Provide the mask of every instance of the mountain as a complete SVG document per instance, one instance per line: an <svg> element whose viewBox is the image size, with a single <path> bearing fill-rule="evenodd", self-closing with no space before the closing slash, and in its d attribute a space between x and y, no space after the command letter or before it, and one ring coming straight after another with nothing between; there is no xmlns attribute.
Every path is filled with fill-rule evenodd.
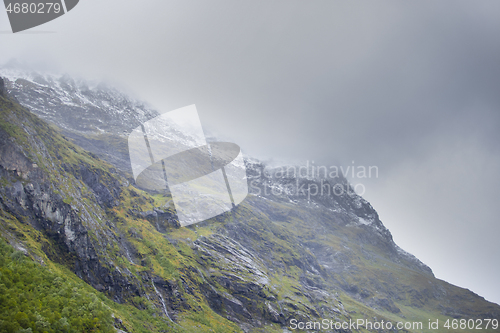
<svg viewBox="0 0 500 333"><path fill-rule="evenodd" d="M171 195L143 190L135 185L128 166L127 134L142 122L157 116L157 112L111 88L67 77L0 69L5 86L0 92L0 254L0 328L6 332L80 331L159 332L282 332L304 327L304 331L318 331L313 322L333 321L324 332L450 332L445 326L472 320L486 332L498 331L498 327L484 330L487 319L500 319L500 307L471 292L435 278L430 268L397 246L375 210L366 200L355 194L345 177L295 172L303 166L271 167L258 160L246 158L250 195L231 211L195 225L181 228L169 203ZM360 326L335 327L334 323L354 323L364 321ZM428 329L429 321L439 321L439 329Z"/></svg>
<svg viewBox="0 0 500 333"><path fill-rule="evenodd" d="M107 85L73 78L67 75L41 74L32 71L10 68L1 70L5 83L10 95L42 119L56 125L66 137L70 138L80 146L99 155L103 159L130 173L130 165L127 148L124 139L130 131L144 122L157 116L159 113L146 105Z"/></svg>

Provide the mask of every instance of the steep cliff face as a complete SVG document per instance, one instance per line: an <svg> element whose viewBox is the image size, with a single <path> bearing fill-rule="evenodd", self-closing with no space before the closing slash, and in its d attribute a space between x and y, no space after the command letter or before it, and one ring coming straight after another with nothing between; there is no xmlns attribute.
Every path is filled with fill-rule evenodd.
<svg viewBox="0 0 500 333"><path fill-rule="evenodd" d="M0 78L0 96L3 96L1 97L5 96L5 84L3 78Z"/></svg>
<svg viewBox="0 0 500 333"><path fill-rule="evenodd" d="M0 229L2 238L34 260L68 279L73 273L111 300L108 304L115 314L115 328L131 332L152 331L234 332L239 331L283 332L292 319L308 321L325 319L339 321L373 318L394 321L424 321L436 318L499 318L499 307L468 291L436 279L429 268L396 245L371 205L352 191L344 177L305 177L281 174L258 161L246 160L251 193L243 203L230 212L190 227L181 228L169 204L170 196L144 191L134 186L119 159L107 159L118 163L114 166L97 157L113 153L112 142L100 141L83 149L64 137L56 126L59 115L66 117L64 133L76 133L79 129L70 127L79 117L63 107L50 109L57 95L51 93L32 105L46 110L51 126L11 99L0 96ZM345 192L313 193L311 189L323 187L327 181L331 190L337 185L344 187ZM15 93L20 102L34 98L29 84L23 82L23 94ZM110 131L123 145L123 137L115 134L126 129L117 123ZM46 91L63 87L53 88L45 78Z"/></svg>
<svg viewBox="0 0 500 333"><path fill-rule="evenodd" d="M0 128L0 173L5 185L1 190L0 199L1 209L19 221L30 225L35 229L43 232L51 244L43 244L42 249L51 260L71 267L77 275L96 287L105 288L118 302L128 295L138 294L137 283L130 282L131 277L111 269L110 259L105 249L118 241L113 228L106 225L106 209L116 205L120 193L119 180L110 173L90 165L93 161L90 155L79 157L77 148L71 145L56 132L47 125L10 101L2 100L2 122L11 126ZM69 160L74 157L79 169L74 168L74 164L64 162L65 158Z"/></svg>

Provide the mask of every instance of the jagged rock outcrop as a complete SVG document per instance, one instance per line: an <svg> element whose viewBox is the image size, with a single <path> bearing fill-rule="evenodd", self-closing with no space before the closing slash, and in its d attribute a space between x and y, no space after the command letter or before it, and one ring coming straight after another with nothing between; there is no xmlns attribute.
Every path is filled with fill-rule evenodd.
<svg viewBox="0 0 500 333"><path fill-rule="evenodd" d="M5 96L5 84L3 78L0 77L0 96Z"/></svg>
<svg viewBox="0 0 500 333"><path fill-rule="evenodd" d="M132 209L128 211L130 215L135 216L139 218L143 218L149 221L153 225L154 225L157 231L164 233L173 228L179 228L180 224L178 220L177 215L169 211L165 211L155 207L153 210L143 211L139 211Z"/></svg>

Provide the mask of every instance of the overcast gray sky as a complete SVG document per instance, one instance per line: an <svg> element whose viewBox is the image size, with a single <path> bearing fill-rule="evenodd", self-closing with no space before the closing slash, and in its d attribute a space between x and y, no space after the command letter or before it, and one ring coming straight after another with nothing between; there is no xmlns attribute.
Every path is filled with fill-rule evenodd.
<svg viewBox="0 0 500 333"><path fill-rule="evenodd" d="M400 246L418 257L433 269L437 277L470 289L489 300L500 303L500 259L500 209L498 189L500 182L500 2L492 0L466 1L295 1L291 0L265 1L185 1L81 0L75 9L58 19L23 33L11 34L5 11L0 10L0 64L15 59L46 69L65 71L86 77L109 80L130 90L163 112L196 103L203 124L213 132L240 145L248 156L289 161L313 161L326 165L379 166L379 178L351 180L366 185L365 198L370 201Z"/></svg>

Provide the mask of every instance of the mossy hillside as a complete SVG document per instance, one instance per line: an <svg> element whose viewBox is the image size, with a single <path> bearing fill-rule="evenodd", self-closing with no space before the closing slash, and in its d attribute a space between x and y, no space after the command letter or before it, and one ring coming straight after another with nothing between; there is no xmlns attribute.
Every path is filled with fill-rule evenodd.
<svg viewBox="0 0 500 333"><path fill-rule="evenodd" d="M273 265L274 272L266 271L271 279L268 294L272 298L276 298L276 303L273 305L284 310L288 307L290 312L295 313L303 313L307 315L317 315L315 308L319 304L312 304L310 299L305 295L300 280L304 273L302 269L297 266L302 258L302 254L296 251L288 241L290 236L285 228L267 219L255 215L255 212L249 211L244 204L231 214L225 214L225 219L241 222L236 224L236 228L241 232L242 237L247 237L249 235L259 235L259 241L252 240L252 246L260 247L264 246L272 249L270 260L279 260L282 265ZM192 232L185 231L172 233L179 240L183 238L187 242L195 240L203 234L220 233L225 233L225 223L218 223L215 218L211 223L205 223L187 228L193 230ZM211 262L210 258L201 258L205 268L215 267L215 263ZM245 276L245 272L237 271L248 280L252 280L255 276ZM318 306L335 306L335 304L324 302ZM217 262L217 267L223 270L224 263ZM248 220L242 220L249 215L253 216ZM339 318L348 319L348 316L341 315ZM272 325L267 328L272 329Z"/></svg>
<svg viewBox="0 0 500 333"><path fill-rule="evenodd" d="M76 287L85 291L77 294L94 295L98 297L110 308L117 318L123 320L125 326L132 332L157 332L163 329L171 331L172 327L161 317L161 311L152 305L142 312L132 306L124 304L119 304L111 301L102 293L97 292L96 290L85 283L72 272L66 266L58 264L49 259L45 252L57 253L57 249L52 248L54 245L52 241L46 238L42 232L35 230L31 227L18 221L3 210L0 219L0 228L2 236L10 240L9 236L14 235L24 248L28 251L29 255L44 266L34 263L29 265L30 269L35 277L47 276L59 278ZM104 322L111 320L111 318L103 318L95 317L89 322L94 323L94 319ZM100 326L100 330L104 332L110 332L115 330L110 328L107 326ZM23 308L30 311L37 308L30 307L30 304L23 304ZM17 327L15 323L11 323L7 332L14 332L13 327ZM57 327L58 323L49 322L50 327ZM68 299L65 295L61 295L61 300ZM86 326L90 332L93 326ZM70 329L75 327L70 321ZM27 257L24 262L30 262ZM15 267L17 262L11 263ZM7 318L9 313L4 313ZM187 330L178 330L182 332Z"/></svg>
<svg viewBox="0 0 500 333"><path fill-rule="evenodd" d="M181 242L174 246L163 234L159 233L150 221L133 216L128 213L130 207L143 211L150 210L154 207L160 207L170 199L157 194L153 195L130 186L123 190L120 197L120 204L112 209L115 223L114 225L122 236L132 245L136 252L132 255L134 263L124 258L122 253L116 252L115 264L127 269L138 277L140 272L145 272L162 278L179 287L179 291L186 302L188 310L177 314L179 326L187 328L194 326L201 331L234 332L239 330L235 324L228 321L215 313L205 303L204 296L199 290L199 285L204 282L197 270L198 265L192 249L187 243L189 239L195 240L199 235L187 228L172 229L168 236L180 234L185 237L186 243ZM130 304L141 305L137 303L147 304L151 301L144 298L140 300L134 299L130 300Z"/></svg>
<svg viewBox="0 0 500 333"><path fill-rule="evenodd" d="M134 218L127 213L128 209L134 205L140 210L149 210L153 207L162 207L169 199L159 195L152 195L131 187L122 187L118 204L110 209L97 204L94 191L78 177L78 170L83 166L92 172L99 175L99 183L113 191L112 187L127 182L116 174L111 166L79 148L64 138L54 129L13 102L2 98L0 102L2 116L0 126L9 133L25 156L36 163L50 183L54 196L60 196L63 202L77 211L88 230L88 234L98 249L102 263L112 270L129 271L140 281L141 273L145 272L176 284L185 300L185 307L191 310L184 315L181 308L177 317L189 323L194 323L203 316L202 323L196 324L196 331L213 331L213 327L226 327L229 332L239 331L237 326L216 314L206 305L202 294L197 291L197 282L203 280L198 275L190 273L192 266L189 247L183 246L181 252L186 253L186 257L180 253L146 220ZM3 236L9 241L19 244L26 248L30 256L45 264L50 269L73 268L73 262L70 255L65 255L48 233L37 231L26 221L21 221L2 210L1 228ZM170 324L162 324L165 320L162 316L161 305L146 299L145 314L139 310L122 310L123 312L132 311L137 314L136 318L153 315L159 318L143 331L159 331L160 327L171 328ZM130 331L140 331L145 324L131 316L125 315L121 318ZM132 256L146 259L144 263L140 260L136 262L125 255L120 237L133 244L136 251ZM30 182L29 176L2 178L2 184L9 185L14 181L22 180L26 184ZM140 230L141 240L130 236L130 229ZM141 288L146 293L151 293L152 286L146 285ZM184 330L181 326L175 325L179 331L191 331L189 324ZM193 294L186 295L184 284ZM136 303L133 298L125 301L132 305ZM52 261L49 256L62 264L61 266ZM67 271L61 273L64 277Z"/></svg>
<svg viewBox="0 0 500 333"><path fill-rule="evenodd" d="M304 271L296 265L300 265L303 255L293 246L290 231L279 223L259 215L254 211L250 211L244 204L231 215L226 218L242 222L236 223L236 227L241 233L242 237L247 237L249 234L252 239L251 246L259 252L261 247L267 248L266 253L270 256L264 256L270 264L274 271L273 273L267 272L271 278L270 289L270 295L275 295L279 304L283 304L284 308L288 302L291 306L290 311L299 311L309 314L315 314L314 308L317 304L313 305L310 300L304 295L302 286L300 279L304 275ZM191 237L208 232L220 232L224 233L224 224L220 224L216 228L217 222L212 222L215 224L210 224L194 227L196 230L196 234L187 234L185 235ZM254 277L246 277L251 280ZM331 306L335 304L324 304ZM348 317L341 317L347 320ZM280 264L276 265L277 260Z"/></svg>
<svg viewBox="0 0 500 333"><path fill-rule="evenodd" d="M250 203L257 198L250 197L231 214L225 214L226 223L219 223L215 218L211 225L204 223L192 228L193 232L184 231L175 233L177 239L185 238L187 244L201 233L228 233L228 226L231 225L229 232L234 239L242 240L249 239L244 244L259 253L273 271L267 271L271 278L270 291L282 305L289 302L295 305L294 311L310 314L314 308L319 311L322 306L336 306L339 301L347 311L335 316L339 321L353 319L390 320L394 322L420 321L425 324L430 319L438 319L443 322L454 317L442 314L442 306L448 302L444 297L441 301L435 299L435 291L443 287L446 294L456 295L457 304L465 308L471 306L470 317L493 310L493 306L475 297L467 296L467 292L436 279L431 275L409 268L407 263L392 259L384 253L385 245L381 246L358 241L366 231L362 226L335 226L320 234L311 221L305 221L296 216L307 213L292 205L295 214L287 213L288 204L278 203L276 209L258 209ZM335 291L335 298L322 303L316 300L312 302L305 289L302 280L309 275L303 264L305 259L313 254L306 247L316 245L327 246L345 257L347 269L332 276L334 280L326 279L320 282L324 283L323 288ZM400 312L392 313L371 301L386 297L393 299ZM342 290L351 286L359 286L358 291L351 293ZM268 215L266 211L279 212L283 218ZM423 297L421 305L415 302L419 297ZM439 332L449 331L440 326ZM323 225L332 222L320 221ZM241 235L231 234L234 230ZM301 244L307 244L301 250ZM478 308L476 302L482 304Z"/></svg>

